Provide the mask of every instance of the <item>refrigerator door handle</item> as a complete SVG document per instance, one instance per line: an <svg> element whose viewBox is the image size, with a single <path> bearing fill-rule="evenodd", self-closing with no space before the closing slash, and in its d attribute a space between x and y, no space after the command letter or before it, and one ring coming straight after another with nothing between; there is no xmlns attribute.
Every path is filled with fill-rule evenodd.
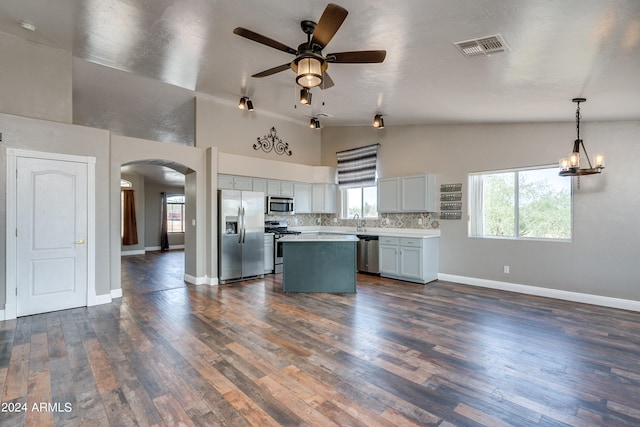
<svg viewBox="0 0 640 427"><path fill-rule="evenodd" d="M238 228L239 226L238 233L238 242L239 244L242 243L242 229L243 223L242 225L241 209L242 208L238 207L238 217L237 215L238 221Z"/></svg>
<svg viewBox="0 0 640 427"><path fill-rule="evenodd" d="M246 234L245 215L245 209L246 208L242 207L242 242L244 245L245 241Z"/></svg>

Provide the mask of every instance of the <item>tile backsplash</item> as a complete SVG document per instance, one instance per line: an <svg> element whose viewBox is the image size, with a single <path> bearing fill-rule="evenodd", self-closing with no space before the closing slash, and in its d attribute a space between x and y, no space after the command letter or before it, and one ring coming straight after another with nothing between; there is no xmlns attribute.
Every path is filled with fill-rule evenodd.
<svg viewBox="0 0 640 427"><path fill-rule="evenodd" d="M364 219L362 225L368 228L396 228L419 229L439 229L439 218L437 213L423 212L425 213L380 213L378 219ZM351 226L355 227L356 224L352 218L347 219L341 218L334 214L297 214L293 215L282 216L272 215L265 215L265 220L285 220L289 226L293 227L298 226Z"/></svg>

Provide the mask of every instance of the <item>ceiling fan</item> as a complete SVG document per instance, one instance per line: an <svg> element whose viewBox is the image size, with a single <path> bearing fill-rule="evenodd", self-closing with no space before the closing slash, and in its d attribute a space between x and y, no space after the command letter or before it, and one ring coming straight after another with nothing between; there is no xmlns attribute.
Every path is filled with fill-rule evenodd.
<svg viewBox="0 0 640 427"><path fill-rule="evenodd" d="M290 68L297 74L296 83L305 88L310 88L322 85L322 89L327 89L335 85L326 72L329 63L382 63L386 56L386 50L374 50L339 52L323 55L322 51L334 36L346 18L348 11L340 6L329 3L317 23L309 20L302 20L301 25L302 30L307 36L307 41L299 45L297 49L292 48L272 39L239 26L233 30L234 34L296 56L293 61L263 71L251 76L258 78L269 76L286 70Z"/></svg>

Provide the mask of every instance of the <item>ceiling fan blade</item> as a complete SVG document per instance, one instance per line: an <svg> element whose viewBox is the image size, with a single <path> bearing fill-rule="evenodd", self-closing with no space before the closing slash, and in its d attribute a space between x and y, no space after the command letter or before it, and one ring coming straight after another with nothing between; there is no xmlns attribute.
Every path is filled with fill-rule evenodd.
<svg viewBox="0 0 640 427"><path fill-rule="evenodd" d="M327 72L323 73L323 81L321 85L319 86L323 89L322 90L328 89L334 86L334 83L330 76L329 76Z"/></svg>
<svg viewBox="0 0 640 427"><path fill-rule="evenodd" d="M328 44L340 27L346 18L348 11L340 6L335 4L329 3L325 9L313 33L311 43L320 46L322 50Z"/></svg>
<svg viewBox="0 0 640 427"><path fill-rule="evenodd" d="M326 55L326 59L328 62L339 63L379 63L383 62L386 56L386 50L369 50L367 51L357 51L333 53Z"/></svg>
<svg viewBox="0 0 640 427"><path fill-rule="evenodd" d="M250 77L259 78L268 76L290 69L290 63L286 63L286 64L281 65L261 72L253 75Z"/></svg>
<svg viewBox="0 0 640 427"><path fill-rule="evenodd" d="M277 41L247 29L240 27L238 27L233 30L233 33L248 39L265 45L279 50L290 54L297 55L298 51Z"/></svg>

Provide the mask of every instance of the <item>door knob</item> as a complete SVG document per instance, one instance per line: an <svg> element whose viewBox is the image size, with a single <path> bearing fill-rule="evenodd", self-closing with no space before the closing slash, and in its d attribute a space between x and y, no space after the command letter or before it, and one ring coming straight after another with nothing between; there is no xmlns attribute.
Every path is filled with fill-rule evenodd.
<svg viewBox="0 0 640 427"><path fill-rule="evenodd" d="M86 242L83 240L78 240L77 239L76 244L83 244Z"/></svg>

